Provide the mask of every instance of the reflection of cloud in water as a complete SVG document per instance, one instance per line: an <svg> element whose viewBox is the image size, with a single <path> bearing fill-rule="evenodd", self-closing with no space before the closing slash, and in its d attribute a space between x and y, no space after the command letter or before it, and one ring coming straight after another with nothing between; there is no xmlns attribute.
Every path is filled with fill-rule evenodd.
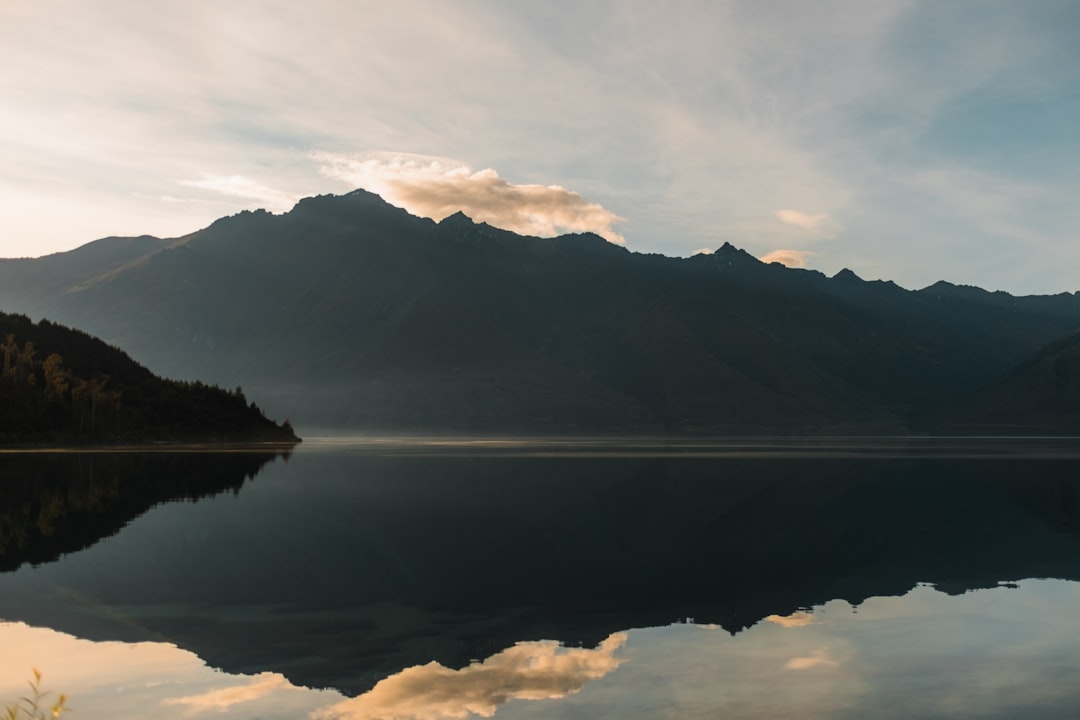
<svg viewBox="0 0 1080 720"><path fill-rule="evenodd" d="M733 636L715 627L680 624L616 633L595 650L564 648L553 642L522 643L459 672L430 663L383 680L368 695L349 700L335 691L296 689L270 672L253 678L214 671L192 653L161 643L91 642L47 629L0 621L0 704L25 694L30 665L42 668L48 688L68 693L77 718L188 720L241 717L267 720L328 719L464 720L493 716L510 720L553 717L686 718L790 717L795 707L800 720L830 720L837 717L909 718L1002 717L1080 717L1075 678L1080 677L1080 625L1074 621L1080 601L1080 583L1060 580L1025 580L1015 589L985 589L953 597L921 585L902 597L871 597L860 603L857 615L846 601L833 601L813 609L814 623L794 628L772 621L759 623ZM509 701L559 697L548 704Z"/></svg>
<svg viewBox="0 0 1080 720"><path fill-rule="evenodd" d="M619 666L623 660L614 654L626 641L627 634L623 632L611 635L595 649L566 648L553 641L527 642L519 643L483 661L458 670L449 669L435 662L410 668L381 681L369 692L315 713L313 717L346 720L371 720L392 718L396 720L435 720L443 718L464 718L473 715L491 717L498 707L512 700L557 699L580 690L586 681L601 678Z"/></svg>
<svg viewBox="0 0 1080 720"><path fill-rule="evenodd" d="M210 668L196 654L162 642L95 642L45 628L18 623L0 622L0 707L25 693L31 665L41 667L48 689L66 693L74 710L72 717L121 719L151 717L155 720L180 720L203 717L232 717L243 710L243 717L270 720L293 720L306 717L315 709L340 701L343 695L335 691L313 690L295 686L278 673L263 673L254 677L227 673Z"/></svg>
<svg viewBox="0 0 1080 720"><path fill-rule="evenodd" d="M281 674L265 672L255 676L252 682L241 685L212 690L201 694L183 697L165 699L163 703L169 705L184 705L195 711L214 710L226 710L234 705L249 702L263 698L279 690L302 690L294 686Z"/></svg>
<svg viewBox="0 0 1080 720"><path fill-rule="evenodd" d="M792 670L804 670L822 666L835 667L839 665L839 661L829 656L827 652L819 650L807 656L794 657L787 661L784 668Z"/></svg>
<svg viewBox="0 0 1080 720"><path fill-rule="evenodd" d="M785 627L803 627L811 624L815 621L813 616L810 612L799 611L786 616L770 615L764 618L767 621Z"/></svg>

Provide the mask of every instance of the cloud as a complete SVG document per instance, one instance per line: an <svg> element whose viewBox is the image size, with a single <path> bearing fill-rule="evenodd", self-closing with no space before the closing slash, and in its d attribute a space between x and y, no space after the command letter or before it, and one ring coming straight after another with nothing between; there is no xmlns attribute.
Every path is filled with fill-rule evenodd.
<svg viewBox="0 0 1080 720"><path fill-rule="evenodd" d="M300 690L280 674L266 672L255 676L253 682L243 685L218 689L197 695L162 700L165 705L184 705L195 711L215 710L224 711L235 705L254 701L265 697L279 690Z"/></svg>
<svg viewBox="0 0 1080 720"><path fill-rule="evenodd" d="M825 227L831 222L829 216L823 213L812 215L796 210L782 209L775 212L776 217L782 222L791 225L802 228L809 231L817 231Z"/></svg>
<svg viewBox="0 0 1080 720"><path fill-rule="evenodd" d="M815 254L814 252L786 249L777 249L761 257L760 260L765 263L777 262L787 267L798 268L805 268L807 265L807 258Z"/></svg>
<svg viewBox="0 0 1080 720"><path fill-rule="evenodd" d="M157 198L163 202L177 204L186 204L203 202L202 199L178 197L170 195L162 195Z"/></svg>
<svg viewBox="0 0 1080 720"><path fill-rule="evenodd" d="M695 250L691 253L691 256L702 254L711 254L715 251L711 248L707 247L703 247Z"/></svg>
<svg viewBox="0 0 1080 720"><path fill-rule="evenodd" d="M445 718L491 717L499 707L511 700L557 699L580 690L587 681L604 677L624 662L614 654L626 642L627 633L612 634L595 649L566 648L553 641L521 642L487 659L458 670L449 669L435 662L409 668L382 680L368 693L336 704L314 713L312 717L329 720L437 720Z"/></svg>
<svg viewBox="0 0 1080 720"><path fill-rule="evenodd" d="M307 3L267 0L259 3L211 3L143 11L138 3L67 3L61 14L50 3L0 2L0 59L5 67L0 124L0 193L7 201L0 217L0 255L37 255L113 234L176 236L206 225L219 215L216 204L161 202L180 178L198 180L215 168L308 195L333 191L338 181L315 172L307 152L404 148L461 158L520 181L554 177L580 193L633 219L612 225L640 251L674 254L724 239L755 253L795 245L793 238L830 238L830 272L843 266L919 288L940 278L1030 293L1077 288L1070 270L1080 257L1076 196L1073 74L1078 49L1055 3L996 3L994 12L972 16L965 3L825 1L818 3L694 2L671 6L635 1L547 6L535 3ZM820 222L816 230L777 219L777 208L814 218L843 219L843 228ZM1035 192L996 202L1009 185L1029 185ZM957 179L940 186L921 182L928 169ZM365 37L363 44L325 41L338 36Z"/></svg>
<svg viewBox="0 0 1080 720"><path fill-rule="evenodd" d="M839 665L839 661L830 657L825 651L815 651L812 655L791 658L785 665L785 669L796 670L804 670L822 666L831 667L835 667Z"/></svg>
<svg viewBox="0 0 1080 720"><path fill-rule="evenodd" d="M799 611L786 616L772 615L763 618L767 621L781 626L790 628L795 627L803 627L814 623L814 617L811 613Z"/></svg>
<svg viewBox="0 0 1080 720"><path fill-rule="evenodd" d="M320 152L311 156L322 164L321 171L324 175L378 194L386 200L415 214L439 220L460 210L473 219L522 234L551 236L566 232L594 232L610 242L622 244L625 239L612 227L622 219L599 204L588 201L577 193L556 185L514 184L502 178L492 169L474 170L459 161L420 155L381 153L349 155Z"/></svg>
<svg viewBox="0 0 1080 720"><path fill-rule="evenodd" d="M181 185L218 192L228 196L255 200L268 210L280 212L290 210L299 198L294 195L272 188L240 175L230 176L208 176L204 179L195 181L191 180L179 181ZM175 201L170 199L166 201Z"/></svg>

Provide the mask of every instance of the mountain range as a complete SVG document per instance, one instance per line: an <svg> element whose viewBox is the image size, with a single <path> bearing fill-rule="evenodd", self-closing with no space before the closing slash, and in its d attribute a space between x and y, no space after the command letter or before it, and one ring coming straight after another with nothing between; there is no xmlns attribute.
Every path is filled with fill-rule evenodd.
<svg viewBox="0 0 1080 720"><path fill-rule="evenodd" d="M242 212L182 238L105 238L68 252L32 259L0 260L0 309L71 324L115 344L158 373L242 388L266 410L305 429L333 428L382 432L619 433L800 434L939 432L1069 432L1079 426L1076 387L1080 293L1021 297L943 282L913 292L888 281L865 281L848 269L831 276L764 263L732 245L685 259L634 253L587 233L548 238L521 236L455 214L437 223L408 213L360 190L344 195L306 198L287 213Z"/></svg>

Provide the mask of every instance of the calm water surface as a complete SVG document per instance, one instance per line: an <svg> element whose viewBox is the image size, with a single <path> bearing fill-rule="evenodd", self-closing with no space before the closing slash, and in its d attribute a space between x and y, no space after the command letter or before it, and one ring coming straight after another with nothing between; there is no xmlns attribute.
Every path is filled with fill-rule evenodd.
<svg viewBox="0 0 1080 720"><path fill-rule="evenodd" d="M1080 717L1080 631L1074 612L1080 602L1080 444L1057 441L916 441L692 444L532 443L326 441L306 443L288 458L252 453L0 454L0 705L22 694L32 665L44 670L47 686L69 693L80 717L406 718L529 717Z"/></svg>

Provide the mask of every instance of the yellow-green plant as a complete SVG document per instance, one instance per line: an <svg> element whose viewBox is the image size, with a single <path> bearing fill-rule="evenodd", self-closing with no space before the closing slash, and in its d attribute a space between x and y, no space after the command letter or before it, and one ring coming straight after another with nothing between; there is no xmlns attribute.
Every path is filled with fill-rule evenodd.
<svg viewBox="0 0 1080 720"><path fill-rule="evenodd" d="M29 681L30 695L22 697L16 703L6 706L1 720L46 720L50 718L58 718L67 710L66 705L67 698L65 694L59 694L54 702L50 702L50 697L54 693L42 689L41 685L42 675L38 669L32 668L33 680Z"/></svg>

